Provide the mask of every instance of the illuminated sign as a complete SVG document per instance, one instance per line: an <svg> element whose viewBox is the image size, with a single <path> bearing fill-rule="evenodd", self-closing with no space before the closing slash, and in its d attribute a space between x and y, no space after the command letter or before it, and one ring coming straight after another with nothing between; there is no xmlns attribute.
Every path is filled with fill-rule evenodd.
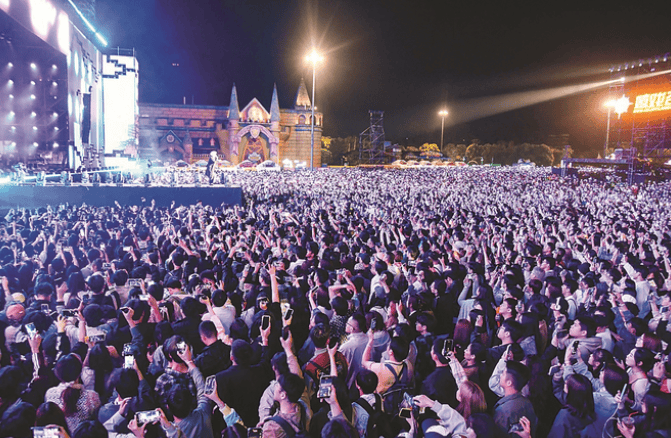
<svg viewBox="0 0 671 438"><path fill-rule="evenodd" d="M671 91L664 91L664 92L645 94L637 96L633 112L636 113L641 113L663 111L671 110Z"/></svg>

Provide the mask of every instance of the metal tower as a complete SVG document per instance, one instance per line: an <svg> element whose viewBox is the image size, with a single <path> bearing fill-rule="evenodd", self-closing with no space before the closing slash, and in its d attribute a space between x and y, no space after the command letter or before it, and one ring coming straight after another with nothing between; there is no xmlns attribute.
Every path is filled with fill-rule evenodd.
<svg viewBox="0 0 671 438"><path fill-rule="evenodd" d="M383 123L384 119L384 111L379 111L369 110L370 120L370 126L360 134L359 149L359 158L360 164L385 164L388 160L386 155L385 142L385 135Z"/></svg>

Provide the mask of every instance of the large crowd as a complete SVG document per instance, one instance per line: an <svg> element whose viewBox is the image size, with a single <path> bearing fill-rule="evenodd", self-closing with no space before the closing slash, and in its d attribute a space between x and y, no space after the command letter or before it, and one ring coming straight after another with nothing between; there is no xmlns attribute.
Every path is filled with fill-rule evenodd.
<svg viewBox="0 0 671 438"><path fill-rule="evenodd" d="M244 205L211 207L195 199L193 205L158 207L149 197L145 204L98 207L57 203L34 210L12 209L0 222L0 437L335 437L647 437L671 437L671 371L668 322L671 312L671 183L631 186L621 183L553 177L548 170L474 167L414 170L353 169L235 174L231 183L243 187Z"/></svg>

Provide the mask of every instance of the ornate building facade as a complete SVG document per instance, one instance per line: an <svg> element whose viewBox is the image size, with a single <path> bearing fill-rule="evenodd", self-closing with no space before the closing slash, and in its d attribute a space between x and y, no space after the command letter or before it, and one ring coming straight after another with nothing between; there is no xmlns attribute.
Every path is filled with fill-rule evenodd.
<svg viewBox="0 0 671 438"><path fill-rule="evenodd" d="M285 161L310 163L311 135L311 103L305 84L302 79L292 109L280 109L276 86L273 91L269 112L256 97L240 110L235 84L233 85L229 107L190 105L140 104L139 137L139 157L169 161L181 160L191 163L202 159L207 160L208 153L215 150L220 157L235 165L247 160L255 164L270 160L282 165ZM314 166L321 166L321 140L324 115L315 111L314 140Z"/></svg>

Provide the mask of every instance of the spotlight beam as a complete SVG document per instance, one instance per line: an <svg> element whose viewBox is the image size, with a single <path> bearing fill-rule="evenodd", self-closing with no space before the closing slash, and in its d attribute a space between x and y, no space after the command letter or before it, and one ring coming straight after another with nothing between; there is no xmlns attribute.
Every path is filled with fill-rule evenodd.
<svg viewBox="0 0 671 438"><path fill-rule="evenodd" d="M484 97L458 102L451 104L452 107L459 106L454 110L455 117L451 118L449 123L453 125L472 121L530 106L536 105L545 102L562 98L604 87L620 82L621 78L604 81L600 81L577 85L570 85L540 90L523 91L495 96ZM664 74L670 74L671 70L667 70L638 76L627 80L641 80Z"/></svg>

